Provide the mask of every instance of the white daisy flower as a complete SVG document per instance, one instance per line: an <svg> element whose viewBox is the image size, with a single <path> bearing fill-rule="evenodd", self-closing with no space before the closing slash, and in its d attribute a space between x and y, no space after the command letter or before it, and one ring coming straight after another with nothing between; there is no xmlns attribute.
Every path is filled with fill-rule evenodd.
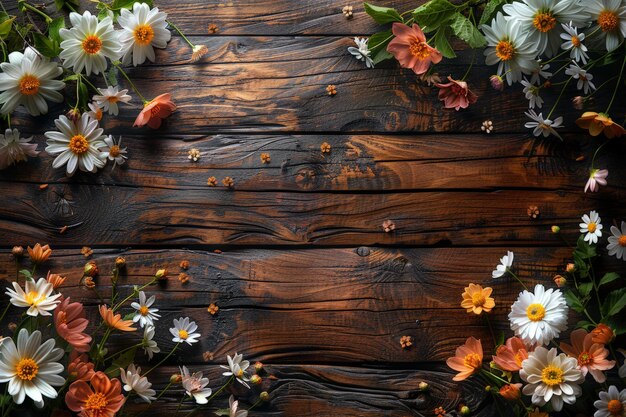
<svg viewBox="0 0 626 417"><path fill-rule="evenodd" d="M145 292L141 291L139 293L139 302L132 302L131 307L137 310L137 314L133 318L133 322L137 323L138 321L141 328L145 327L146 325L150 326L154 326L154 321L158 320L161 315L155 313L160 310L151 307L155 300L155 296L153 295L147 299L146 298Z"/></svg>
<svg viewBox="0 0 626 417"><path fill-rule="evenodd" d="M171 33L167 28L166 13L160 12L158 8L150 9L146 3L134 3L132 12L126 9L122 9L118 22L122 28L120 39L123 55L122 62L125 64L130 64L132 54L132 62L135 67L145 62L146 58L153 62L155 61L155 57L154 48L165 48L171 37Z"/></svg>
<svg viewBox="0 0 626 417"><path fill-rule="evenodd" d="M600 391L598 395L599 399L594 402L594 407L598 410L594 413L594 417L623 417L626 413L626 388L619 392L616 386L612 385L608 387L608 391Z"/></svg>
<svg viewBox="0 0 626 417"><path fill-rule="evenodd" d="M599 170L601 169L593 169L590 171L590 175L584 189L585 194L589 190L593 192L599 191L599 185L606 186L607 184L606 178L608 177L609 172L605 169Z"/></svg>
<svg viewBox="0 0 626 417"><path fill-rule="evenodd" d="M31 115L35 116L49 112L46 100L59 103L63 101L63 96L59 91L65 87L65 83L54 79L62 74L63 70L57 63L51 62L29 46L23 53L15 51L8 55L9 62L0 63L0 67L3 71L0 75L0 93L1 114L7 114L13 112L19 105L23 105Z"/></svg>
<svg viewBox="0 0 626 417"><path fill-rule="evenodd" d="M27 156L35 157L39 154L36 143L28 143L32 141L32 136L28 138L20 138L20 132L16 129L6 129L4 134L0 134L0 170L4 169L18 162L25 161L27 160Z"/></svg>
<svg viewBox="0 0 626 417"><path fill-rule="evenodd" d="M196 342L197 342L199 337L201 336L200 333L193 333L199 328L194 321L190 321L189 317L181 318L179 319L174 319L173 321L174 327L170 329L171 334L174 336L173 341L177 343L185 342L191 345Z"/></svg>
<svg viewBox="0 0 626 417"><path fill-rule="evenodd" d="M111 18L107 17L100 21L87 10L81 15L74 12L70 13L71 29L61 29L59 33L63 40L60 45L62 50L59 56L62 60L65 67L72 67L74 72L81 73L84 69L86 75L97 74L106 70L107 66L106 57L112 61L119 60L120 52L118 33L114 29Z"/></svg>
<svg viewBox="0 0 626 417"><path fill-rule="evenodd" d="M88 103L88 108L91 110L86 113L86 114L94 120L100 122L102 118L103 114L102 110L101 109L98 105L98 104L94 102L95 103Z"/></svg>
<svg viewBox="0 0 626 417"><path fill-rule="evenodd" d="M584 3L587 10L591 16L591 20L596 22L597 26L591 28L591 30L599 29L599 39L604 41L607 51L613 51L619 46L626 36L626 0L589 0Z"/></svg>
<svg viewBox="0 0 626 417"><path fill-rule="evenodd" d="M527 359L523 361L519 376L528 384L523 387L522 392L526 395L532 396L532 401L534 405L542 406L550 402L554 411L561 411L564 403L573 404L582 393L580 385L585 380L582 371L577 367L578 363L577 358L572 358L563 353L559 354L556 348L548 349L540 346L530 353Z"/></svg>
<svg viewBox="0 0 626 417"><path fill-rule="evenodd" d="M14 290L7 288L6 293L10 298L11 304L18 307L28 307L26 314L35 317L39 315L44 316L51 316L50 311L54 310L60 302L61 293L52 295L53 289L53 284L48 282L45 278L39 278L36 282L28 279L25 283L25 290L16 282L12 282Z"/></svg>
<svg viewBox="0 0 626 417"><path fill-rule="evenodd" d="M8 394L12 395L15 404L22 404L27 396L31 398L40 409L43 405L43 397L53 399L57 397L57 392L53 387L65 384L65 379L59 375L64 371L63 365L57 362L64 354L63 349L55 348L55 339L50 339L41 344L41 332L37 330L30 334L27 329L21 329L17 336L17 345L11 338L7 338L0 348L0 383L8 383Z"/></svg>
<svg viewBox="0 0 626 417"><path fill-rule="evenodd" d="M104 138L105 146L101 148L100 156L102 159L106 159L114 161L114 165L120 165L124 164L127 158L126 154L127 152L126 148L121 148L121 142L122 138L120 137L117 144L111 135Z"/></svg>
<svg viewBox="0 0 626 417"><path fill-rule="evenodd" d="M144 333L142 341L142 346L150 361L153 357L153 353L159 353L160 349L157 344L157 342L153 340L155 334L155 330L154 326L147 325L144 329Z"/></svg>
<svg viewBox="0 0 626 417"><path fill-rule="evenodd" d="M544 345L548 343L567 328L567 314L568 308L564 297L560 290L548 289L546 291L543 285L537 283L533 293L526 290L520 293L516 301L511 307L511 311L508 316L511 328L527 345Z"/></svg>
<svg viewBox="0 0 626 417"><path fill-rule="evenodd" d="M618 350L622 355L625 359L622 365L619 369L618 372L618 374L620 378L626 378L626 350L622 349L618 349Z"/></svg>
<svg viewBox="0 0 626 417"><path fill-rule="evenodd" d="M125 391L129 392L134 391L144 402L150 403L156 399L155 395L156 391L152 389L152 385L145 376L141 376L141 368L137 367L133 364L130 364L126 370L120 367L120 376Z"/></svg>
<svg viewBox="0 0 626 417"><path fill-rule="evenodd" d="M370 56L371 52L368 46L368 39L355 37L354 41L357 47L348 47L348 52L352 54L357 60L364 61L367 68L374 68L374 63Z"/></svg>
<svg viewBox="0 0 626 417"><path fill-rule="evenodd" d="M543 137L547 137L552 134L562 140L561 136L556 132L555 128L559 128L562 127L563 117L558 117L553 121L549 119L543 119L542 113L538 114L532 109L525 113L525 115L533 120L533 121L525 123L525 127L528 128L533 129L534 136L538 136L543 135Z"/></svg>
<svg viewBox="0 0 626 417"><path fill-rule="evenodd" d="M250 380L245 373L250 364L248 360L243 360L243 355L235 353L235 355L231 358L228 354L227 356L228 366L220 365L221 368L228 370L228 371L223 373L223 376L234 376L236 380L248 388L251 387L246 383Z"/></svg>
<svg viewBox="0 0 626 417"><path fill-rule="evenodd" d="M507 251L507 254L500 259L500 264L496 268L496 269L492 271L492 278L499 278L506 274L508 269L512 266L514 258L514 253L510 251Z"/></svg>
<svg viewBox="0 0 626 417"><path fill-rule="evenodd" d="M86 172L95 172L100 168L104 167L105 161L100 155L99 148L106 146L103 134L103 129L98 127L98 122L92 119L85 112L76 123L68 119L65 115L61 115L54 122L59 131L49 131L45 133L47 146L45 150L51 155L59 154L54 160L52 165L54 169L66 165L66 171L69 176L73 175L77 168Z"/></svg>
<svg viewBox="0 0 626 417"><path fill-rule="evenodd" d="M615 226L611 226L611 231L612 235L607 238L609 243L607 247L609 256L615 256L619 259L622 259L626 261L626 222L622 221L621 224L621 231Z"/></svg>
<svg viewBox="0 0 626 417"><path fill-rule="evenodd" d="M229 398L229 417L247 417L248 415L248 411L246 410L239 410L239 405L238 400L235 400L233 395L232 394Z"/></svg>
<svg viewBox="0 0 626 417"><path fill-rule="evenodd" d="M557 53L560 45L559 24L574 22L578 26L583 25L588 17L583 8L576 0L523 0L504 5L503 10L508 15L507 19L515 22L519 25L522 32L529 34L525 42L531 45L538 55L545 54L550 58Z"/></svg>
<svg viewBox="0 0 626 417"><path fill-rule="evenodd" d="M553 74L547 70L550 68L550 64L542 64L541 61L534 61L534 67L531 73L531 78L530 82L537 85L541 84L541 78L547 79L551 78Z"/></svg>
<svg viewBox="0 0 626 417"><path fill-rule="evenodd" d="M203 372L195 372L191 375L185 365L180 369L182 378L182 387L186 390L186 394L195 399L197 404L208 404L208 398L212 393L212 389L206 387L209 382L209 378L203 378Z"/></svg>
<svg viewBox="0 0 626 417"><path fill-rule="evenodd" d="M595 244L598 242L598 238L602 236L602 228L601 219L596 211L592 210L589 215L585 214L581 217L583 222L579 224L580 228L580 233L586 234L583 241L587 241L590 244Z"/></svg>
<svg viewBox="0 0 626 417"><path fill-rule="evenodd" d="M585 33L578 34L578 28L573 26L571 22L568 24L562 24L562 28L566 31L559 36L566 42L561 44L561 48L565 50L570 50L570 58L577 62L581 61L585 65L587 62L588 57L587 53L588 49L583 43L585 39Z"/></svg>
<svg viewBox="0 0 626 417"><path fill-rule="evenodd" d="M486 57L485 61L487 65L493 65L498 64L498 75L505 76L508 84L520 81L522 77L522 73L529 74L534 68L534 59L537 53L532 43L526 41L527 34L522 31L520 26L513 20L507 20L499 11L496 17L490 25L481 25L489 46L483 51Z"/></svg>
<svg viewBox="0 0 626 417"><path fill-rule="evenodd" d="M98 106L111 115L117 116L119 113L118 102L127 103L131 100L131 96L127 94L128 90L127 89L119 90L119 86L109 86L105 90L98 88L100 95L94 95L92 99Z"/></svg>
<svg viewBox="0 0 626 417"><path fill-rule="evenodd" d="M590 81L593 79L593 75L589 73L585 70L581 68L575 63L569 66L565 71L565 74L570 76L575 79L578 80L577 85L577 90L583 90L585 94L588 94L590 90L595 90L596 88L594 84Z"/></svg>
<svg viewBox="0 0 626 417"><path fill-rule="evenodd" d="M528 80L524 79L520 82L524 87L523 91L527 100L529 101L529 108L534 109L532 108L538 107L536 108L541 108L544 101L539 94L541 88L540 87L530 83Z"/></svg>

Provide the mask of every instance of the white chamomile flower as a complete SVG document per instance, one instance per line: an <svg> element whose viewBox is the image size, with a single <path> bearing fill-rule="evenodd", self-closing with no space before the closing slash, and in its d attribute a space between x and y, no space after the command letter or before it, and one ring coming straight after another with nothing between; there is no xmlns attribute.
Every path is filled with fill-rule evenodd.
<svg viewBox="0 0 626 417"><path fill-rule="evenodd" d="M543 285L537 283L533 293L526 290L520 293L516 301L511 307L511 311L508 316L511 328L528 346L537 345L545 345L567 328L567 313L568 309L565 298L560 290L551 289L545 290Z"/></svg>
<svg viewBox="0 0 626 417"><path fill-rule="evenodd" d="M120 376L125 391L129 392L134 391L144 402L150 403L156 399L155 395L156 391L152 389L152 385L145 376L141 376L141 368L137 367L133 364L130 364L126 370L120 367Z"/></svg>
<svg viewBox="0 0 626 417"><path fill-rule="evenodd" d="M505 77L509 85L522 79L522 73L530 74L535 67L534 60L537 52L533 44L526 41L526 34L522 31L520 26L513 20L507 20L499 11L496 17L490 25L482 25L482 29L485 34L488 46L484 52L486 64L491 65L498 64L498 75Z"/></svg>
<svg viewBox="0 0 626 417"><path fill-rule="evenodd" d="M50 311L54 310L60 302L61 293L52 295L53 289L53 284L48 282L45 278L39 278L36 282L28 279L25 283L25 290L16 282L12 282L13 290L8 287L6 293L10 298L11 304L18 307L28 307L26 314L30 316L51 316Z"/></svg>
<svg viewBox="0 0 626 417"><path fill-rule="evenodd" d="M106 146L103 134L103 129L98 127L98 122L85 113L75 122L71 121L64 114L54 121L54 122L59 131L49 131L45 133L47 146L45 150L51 155L58 155L54 160L52 165L55 169L66 165L66 171L69 176L73 175L78 167L81 171L90 172L95 172L100 168L104 167L106 161L100 157L99 148Z"/></svg>
<svg viewBox="0 0 626 417"><path fill-rule="evenodd" d="M621 230L615 226L611 226L611 230L612 236L609 236L608 239L609 244L607 246L609 256L615 256L619 259L626 261L626 222L622 221L621 224Z"/></svg>
<svg viewBox="0 0 626 417"><path fill-rule="evenodd" d="M550 119L544 119L541 112L538 114L532 109L525 113L525 115L531 119L531 122L526 122L525 125L526 128L533 129L533 135L539 137L537 136L543 135L543 137L547 137L552 134L562 140L561 136L554 129L564 127L562 126L563 118L559 117L553 121Z"/></svg>
<svg viewBox="0 0 626 417"><path fill-rule="evenodd" d="M174 327L170 329L171 334L174 336L173 341L177 343L185 342L191 345L196 342L197 342L199 337L201 336L200 333L194 333L198 328L197 324L193 321L190 321L189 317L181 318L179 319L174 319L173 321Z"/></svg>
<svg viewBox="0 0 626 417"><path fill-rule="evenodd" d="M561 48L565 50L570 50L570 58L577 62L581 61L585 65L587 62L588 57L587 53L588 49L583 43L585 39L585 33L578 34L578 30L577 27L572 26L571 22L568 24L562 24L562 28L566 31L559 36L566 42L561 43Z"/></svg>
<svg viewBox="0 0 626 417"><path fill-rule="evenodd" d="M596 88L594 84L590 81L593 79L593 75L589 73L585 70L581 68L575 63L571 65L565 70L565 74L570 76L574 79L578 80L577 85L577 90L583 90L585 94L588 94L590 90L595 90Z"/></svg>
<svg viewBox="0 0 626 417"><path fill-rule="evenodd" d="M500 264L496 268L496 269L492 271L492 278L497 278L501 277L507 273L508 269L512 266L514 258L514 253L510 251L507 251L507 254L503 256L500 260Z"/></svg>
<svg viewBox="0 0 626 417"><path fill-rule="evenodd" d="M248 415L248 411L246 410L240 410L239 407L239 403L237 399L236 401L234 397L232 394L229 398L229 407L228 412L229 412L228 416L231 417L247 417Z"/></svg>
<svg viewBox="0 0 626 417"><path fill-rule="evenodd" d="M619 391L616 386L612 385L608 387L608 391L600 391L598 395L599 399L594 402L594 407L598 410L594 413L594 417L623 417L626 413L626 389Z"/></svg>
<svg viewBox="0 0 626 417"><path fill-rule="evenodd" d="M81 15L74 12L70 13L71 29L61 29L59 33L63 40L60 45L62 50L59 56L62 60L65 67L72 67L74 72L80 73L85 69L85 75L98 74L105 71L107 67L106 58L114 61L119 59L120 51L118 33L114 29L111 17L106 17L101 21L87 10Z"/></svg>
<svg viewBox="0 0 626 417"><path fill-rule="evenodd" d="M1 114L8 114L14 111L19 105L23 105L31 115L35 116L49 112L46 100L59 103L63 101L63 96L59 91L65 87L65 83L54 79L62 74L63 70L57 63L51 62L29 46L23 53L15 51L8 55L9 62L0 63L0 67L3 71L0 75L0 102L2 106L0 110Z"/></svg>
<svg viewBox="0 0 626 417"><path fill-rule="evenodd" d="M560 44L559 23L575 22L577 26L583 25L588 16L577 0L522 0L503 6L504 12L508 15L507 19L515 22L519 25L522 32L529 34L525 42L532 46L538 55L545 54L550 58L558 52Z"/></svg>
<svg viewBox="0 0 626 417"><path fill-rule="evenodd" d="M524 79L520 82L524 87L523 91L527 100L529 101L529 108L532 109L536 107L541 109L543 102L543 100L539 94L541 89L540 87L530 83L528 80Z"/></svg>
<svg viewBox="0 0 626 417"><path fill-rule="evenodd" d="M114 161L114 165L120 165L124 164L127 158L126 154L127 152L126 148L121 148L121 142L122 138L120 137L116 143L112 136L113 135L109 135L104 138L105 146L101 148L100 157L109 160Z"/></svg>
<svg viewBox="0 0 626 417"><path fill-rule="evenodd" d="M20 138L20 132L16 129L6 129L4 134L0 134L0 170L4 169L18 162L25 161L27 160L27 156L36 157L39 153L37 150L37 144L31 143L32 137L26 138Z"/></svg>
<svg viewBox="0 0 626 417"><path fill-rule="evenodd" d="M171 33L167 28L166 13L160 12L158 8L150 9L146 3L134 3L132 12L126 9L121 9L121 14L117 21L123 29L120 35L123 56L122 61L125 64L130 64L132 55L132 62L135 67L145 62L146 58L153 62L155 61L155 57L154 48L165 48L171 37Z"/></svg>
<svg viewBox="0 0 626 417"><path fill-rule="evenodd" d="M626 350L622 349L618 349L618 350L622 355L624 357L624 361L622 365L619 367L618 372L618 376L621 378L626 378Z"/></svg>
<svg viewBox="0 0 626 417"><path fill-rule="evenodd" d="M592 210L589 215L585 214L581 217L583 222L579 224L580 228L580 233L586 234L583 241L587 241L590 244L595 244L598 242L598 238L602 236L602 228L601 219L596 211Z"/></svg>
<svg viewBox="0 0 626 417"><path fill-rule="evenodd" d="M189 370L184 366L180 368L182 379L182 385L188 395L195 400L197 404L208 404L208 398L212 393L212 389L207 387L209 380L208 378L203 378L203 372L195 372L190 375Z"/></svg>
<svg viewBox="0 0 626 417"><path fill-rule="evenodd" d="M31 334L24 328L18 332L16 344L11 338L6 338L0 348L0 383L7 383L8 393L13 396L13 401L17 404L22 404L27 396L31 398L40 409L44 405L43 397L53 399L57 397L57 392L53 387L65 384L65 379L60 375L64 369L63 365L57 362L64 354L63 349L55 348L55 339L49 339L41 344L41 332L37 330Z"/></svg>
<svg viewBox="0 0 626 417"><path fill-rule="evenodd" d="M531 72L531 78L530 82L537 85L541 83L541 78L547 79L551 78L553 74L547 70L550 68L550 64L542 64L541 61L535 61L533 70Z"/></svg>
<svg viewBox="0 0 626 417"><path fill-rule="evenodd" d="M248 388L251 387L246 383L250 380L245 373L248 367L250 366L249 361L243 359L243 355L235 353L235 354L231 359L231 355L227 355L228 366L220 365L220 367L228 371L223 373L223 376L234 376L236 380Z"/></svg>
<svg viewBox="0 0 626 417"><path fill-rule="evenodd" d="M99 93L101 94L93 96L93 100L100 107L111 115L117 116L119 113L118 103L127 103L131 100L131 96L127 94L128 90L127 89L119 90L118 86L110 86L105 89L98 88Z"/></svg>
<svg viewBox="0 0 626 417"><path fill-rule="evenodd" d="M135 309L137 312L133 318L133 322L137 323L138 321L141 328L145 327L145 325L154 326L154 321L158 320L161 315L155 313L160 310L155 308L151 308L155 300L155 296L153 295L147 299L144 291L139 291L139 302L132 302L131 307Z"/></svg>
<svg viewBox="0 0 626 417"><path fill-rule="evenodd" d="M537 347L522 363L522 368L519 376L527 383L521 391L526 395L532 396L531 400L534 405L543 406L549 402L555 411L561 411L564 404L574 404L577 397L583 393L580 385L584 380L584 375L578 367L578 362L576 358L569 357L563 353L559 354L556 348L547 349L543 347Z"/></svg>
<svg viewBox="0 0 626 417"><path fill-rule="evenodd" d="M620 45L626 36L626 0L587 0L584 5L592 18L590 19L598 25L590 29L593 31L598 28L599 32L598 39L604 41L607 51L613 51Z"/></svg>
<svg viewBox="0 0 626 417"><path fill-rule="evenodd" d="M348 47L348 52L352 54L355 58L366 63L366 68L374 68L374 63L370 56L371 52L368 46L368 40L365 38L361 38L355 37L354 41L357 47Z"/></svg>
<svg viewBox="0 0 626 417"><path fill-rule="evenodd" d="M88 104L88 108L90 109L86 114L94 120L98 121L98 122L102 120L103 113L101 109L98 105L98 104L94 102L95 103L90 103Z"/></svg>
<svg viewBox="0 0 626 417"><path fill-rule="evenodd" d="M153 357L153 353L159 353L160 349L157 344L157 342L153 340L155 334L155 330L154 326L147 325L144 329L144 333L142 341L142 347L150 361Z"/></svg>

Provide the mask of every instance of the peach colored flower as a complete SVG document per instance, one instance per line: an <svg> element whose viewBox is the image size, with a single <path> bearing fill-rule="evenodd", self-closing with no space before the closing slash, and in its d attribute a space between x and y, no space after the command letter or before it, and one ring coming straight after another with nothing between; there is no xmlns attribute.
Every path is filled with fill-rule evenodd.
<svg viewBox="0 0 626 417"><path fill-rule="evenodd" d="M37 242L32 249L29 245L27 248L30 257L33 262L37 264L45 262L50 256L52 251L48 244L43 246L38 243Z"/></svg>
<svg viewBox="0 0 626 417"><path fill-rule="evenodd" d="M68 367L68 372L69 376L75 380L89 381L95 373L94 368L94 364L90 362L86 354L78 354L75 350L70 355Z"/></svg>
<svg viewBox="0 0 626 417"><path fill-rule="evenodd" d="M109 379L104 372L99 371L92 376L89 384L85 381L80 380L76 381L71 384L65 397L65 401L69 409L78 413L79 417L114 417L122 406L125 399L121 392L121 382L117 379Z"/></svg>
<svg viewBox="0 0 626 417"><path fill-rule="evenodd" d="M607 113L588 112L584 112L580 118L576 120L576 124L583 129L588 129L590 134L593 136L597 136L604 132L605 136L608 138L620 137L626 134L626 130L620 125L614 122Z"/></svg>
<svg viewBox="0 0 626 417"><path fill-rule="evenodd" d="M510 401L518 401L521 397L521 393L522 383L516 383L514 384L508 384L501 387L499 391L500 395L504 398Z"/></svg>
<svg viewBox="0 0 626 417"><path fill-rule="evenodd" d="M119 314L114 314L112 310L105 305L99 305L99 311L101 316L107 325L112 328L122 331L133 331L137 329L132 326L134 321L130 320L122 320L121 315Z"/></svg>
<svg viewBox="0 0 626 417"><path fill-rule="evenodd" d="M435 85L440 89L438 96L440 100L444 102L444 107L449 109L453 108L458 111L461 108L466 108L477 101L477 95L472 92L465 81L454 80L451 76L448 76L449 83L436 83Z"/></svg>
<svg viewBox="0 0 626 417"><path fill-rule="evenodd" d="M78 352L89 352L92 337L84 332L90 322L85 317L82 303L77 302L71 303L69 297L62 300L54 311L54 321L56 330L59 336L69 343Z"/></svg>
<svg viewBox="0 0 626 417"><path fill-rule="evenodd" d="M591 331L592 339L593 343L607 344L611 342L615 336L613 330L605 324L601 323Z"/></svg>
<svg viewBox="0 0 626 417"><path fill-rule="evenodd" d="M614 367L616 362L608 360L609 351L605 348L603 344L593 342L593 335L582 329L577 329L572 332L570 336L571 345L566 343L560 343L561 349L568 355L578 360L578 366L584 376L589 372L598 383L602 383L606 381L606 376L602 371L608 370Z"/></svg>
<svg viewBox="0 0 626 417"><path fill-rule="evenodd" d="M442 58L441 52L427 44L425 36L420 27L416 23L411 27L401 23L393 22L392 31L395 37L387 47L387 51L394 55L402 67L412 69L416 74L420 75L426 73L432 63L436 64L440 62Z"/></svg>
<svg viewBox="0 0 626 417"><path fill-rule="evenodd" d="M171 94L166 93L158 96L144 105L144 108L137 117L134 123L133 127L140 127L146 125L154 129L156 129L160 127L162 120L170 116L176 109L176 105L171 100Z"/></svg>
<svg viewBox="0 0 626 417"><path fill-rule="evenodd" d="M455 381L461 381L466 379L470 376L479 371L482 367L483 353L481 342L473 337L469 337L466 341L464 345L457 348L454 357L448 358L446 362L449 367L459 372L453 379Z"/></svg>
<svg viewBox="0 0 626 417"><path fill-rule="evenodd" d="M493 307L495 307L495 301L490 296L492 292L492 288L488 287L484 288L477 284L470 283L468 287L466 287L462 297L461 307L465 308L469 314L472 312L478 315L485 311L486 313L490 312Z"/></svg>
<svg viewBox="0 0 626 417"><path fill-rule="evenodd" d="M493 360L499 368L505 371L514 372L519 371L522 367L523 360L527 359L529 351L522 340L517 337L511 337L506 341L505 345L502 345L497 348L496 355L493 356Z"/></svg>
<svg viewBox="0 0 626 417"><path fill-rule="evenodd" d="M47 277L47 282L52 284L53 285L53 289L57 289L58 288L65 282L66 278L58 274L51 274L49 271Z"/></svg>

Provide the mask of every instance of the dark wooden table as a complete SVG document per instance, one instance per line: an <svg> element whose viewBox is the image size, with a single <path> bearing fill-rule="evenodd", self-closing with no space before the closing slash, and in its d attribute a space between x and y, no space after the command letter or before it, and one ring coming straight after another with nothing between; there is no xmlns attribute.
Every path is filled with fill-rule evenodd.
<svg viewBox="0 0 626 417"><path fill-rule="evenodd" d="M560 224L567 239L575 239L580 215L596 208L606 223L626 218L625 183L624 142L615 142L600 163L610 170L610 185L597 194L582 193L594 141L572 124L578 113L566 104L559 113L566 118L565 143L552 138L535 142L523 126L526 102L517 88L498 93L489 87L488 76L496 69L479 61L469 80L480 99L471 109L458 112L442 109L434 89L417 83L415 75L391 63L369 70L345 51L354 36L374 33L378 29L356 2L353 20L346 20L340 10L345 4L330 0L189 0L157 2L194 42L208 45L209 53L200 63L189 64L189 50L176 35L166 50L157 51L157 62L128 70L138 87L149 96L171 91L179 110L157 131L130 128L137 109L122 111L119 119L104 118L105 132L122 136L131 156L127 165L93 175L78 174L71 178L51 167L52 158L43 152L38 160L0 172L0 246L0 286L5 287L16 272L9 248L38 242L51 244L55 254L45 268L69 276L65 293L94 307L99 302L93 293L77 285L86 259L79 251L84 244L95 249L91 258L101 266L100 287L105 294L110 289L109 274L116 256L123 255L129 264L120 281L123 291L150 280L157 267L168 267L171 277L165 288L154 290L163 313L157 338L164 351L173 345L167 328L172 319L187 314L200 324L201 342L170 360L154 380L162 387L179 364L208 371L215 387L219 380L218 364L235 351L268 364L271 401L255 410L252 416L429 416L437 405L451 411L465 402L482 417L497 414L477 382L454 383L444 361L471 334L490 344L491 336L482 318L469 315L459 306L462 288L470 282L493 285L498 304L493 319L498 330L508 330L507 311L519 286L507 279L492 281L490 273L506 250L514 249L517 272L528 282L549 282L571 254L564 242L550 233L550 225ZM19 113L14 123L44 148L43 132L53 128L53 117L31 118ZM460 52L459 60L442 64L440 74L462 76L472 52ZM206 186L209 176L234 178L234 189ZM171 416L179 397L167 395L168 404L153 411L154 416ZM189 282L182 285L176 278L181 260L190 261ZM416 6L414 0L378 1L405 10ZM494 132L487 136L479 130L483 120L493 120ZM198 148L203 156L195 164L186 159L190 148ZM380 224L389 219L397 224L394 233L384 233ZM534 221L526 214L529 205L536 205L542 214ZM407 351L398 342L406 334L415 340ZM212 317L205 308L214 301L221 309ZM432 387L427 395L417 390L422 380ZM332 145L329 155L319 151L323 141ZM218 34L207 35L208 24L218 25ZM328 84L336 85L336 97L326 95ZM269 165L260 161L263 152L272 156ZM57 105L50 113L55 116L66 109ZM202 353L209 352L213 359L205 363ZM605 259L618 269L620 261Z"/></svg>

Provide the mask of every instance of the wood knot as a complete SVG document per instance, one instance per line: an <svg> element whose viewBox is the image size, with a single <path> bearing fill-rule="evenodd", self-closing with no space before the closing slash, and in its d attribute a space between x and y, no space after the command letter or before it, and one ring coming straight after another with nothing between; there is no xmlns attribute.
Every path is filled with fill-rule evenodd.
<svg viewBox="0 0 626 417"><path fill-rule="evenodd" d="M303 189L310 189L315 187L317 183L318 179L316 172L310 168L302 168L296 173L295 177L295 181L298 186Z"/></svg>
<svg viewBox="0 0 626 417"><path fill-rule="evenodd" d="M369 248L365 247L360 247L356 249L356 252L359 256L364 257L369 255L370 253L370 252Z"/></svg>

